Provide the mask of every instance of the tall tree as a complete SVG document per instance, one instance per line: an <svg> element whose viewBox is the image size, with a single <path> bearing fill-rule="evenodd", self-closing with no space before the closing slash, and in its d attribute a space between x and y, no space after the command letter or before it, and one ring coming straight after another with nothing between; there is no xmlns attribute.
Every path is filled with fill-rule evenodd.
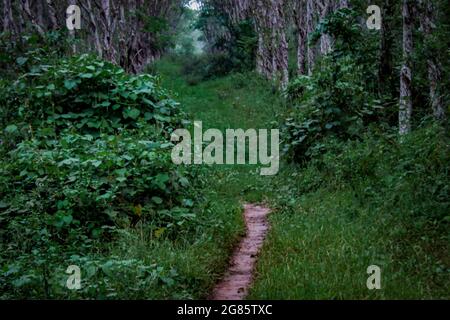
<svg viewBox="0 0 450 320"><path fill-rule="evenodd" d="M307 38L306 21L306 0L293 0L293 14L294 22L296 27L297 43L297 72L300 76L306 74L306 64L307 60L306 53Z"/></svg>
<svg viewBox="0 0 450 320"><path fill-rule="evenodd" d="M83 23L86 27L86 32L70 32L71 39L77 39L80 44L77 49L73 44L72 51L94 51L101 57L114 63L118 63L128 71L136 73L142 71L145 65L159 57L167 47L167 43L161 40L168 38L170 33L175 29L187 0L85 0L81 1L69 0L62 1L46 0L2 0L0 9L3 13L2 26L3 31L8 31L15 36L17 40L21 42L20 33L35 30L42 38L46 37L48 31L60 29L65 27L65 13L68 6L76 4L82 7L82 15Z"/></svg>
<svg viewBox="0 0 450 320"><path fill-rule="evenodd" d="M3 31L6 32L10 32L14 33L16 31L16 27L14 21L11 0L3 0Z"/></svg>
<svg viewBox="0 0 450 320"><path fill-rule="evenodd" d="M429 43L433 41L433 32L436 26L436 9L432 2L428 0L419 0L420 5L419 9L419 13L421 28L424 34L426 44L425 47L427 59L427 64L430 95L430 100L434 116L439 121L444 121L446 117L443 98L439 88L442 78L442 66L437 55L429 49Z"/></svg>
<svg viewBox="0 0 450 320"><path fill-rule="evenodd" d="M316 8L314 0L307 0L306 7L306 20L307 25L306 30L308 37L314 32L316 23L315 20L316 12ZM308 41L307 49L308 65L308 74L310 75L312 74L316 58L316 46Z"/></svg>
<svg viewBox="0 0 450 320"><path fill-rule="evenodd" d="M286 37L287 21L285 11L285 0L256 0L254 4L253 11L255 19L255 26L258 37L258 45L256 61L257 61L257 71L268 78L279 82L281 87L284 88L287 86L289 80L288 63L288 43Z"/></svg>
<svg viewBox="0 0 450 320"><path fill-rule="evenodd" d="M412 102L412 65L413 43L413 19L412 15L413 5L413 0L403 0L402 8L403 30L403 61L400 76L400 89L399 112L399 133L402 135L408 134L411 130L411 120L413 107Z"/></svg>
<svg viewBox="0 0 450 320"><path fill-rule="evenodd" d="M320 19L322 20L326 18L333 10L335 6L332 2L332 0L320 0L322 1L317 1L316 5L318 6L320 13ZM331 51L332 43L332 39L330 35L326 34L322 34L321 38L320 39L320 52L323 56L324 55Z"/></svg>

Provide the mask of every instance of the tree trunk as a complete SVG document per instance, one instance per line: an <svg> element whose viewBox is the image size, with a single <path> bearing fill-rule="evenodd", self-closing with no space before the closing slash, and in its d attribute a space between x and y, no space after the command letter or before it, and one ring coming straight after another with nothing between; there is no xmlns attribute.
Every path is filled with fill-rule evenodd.
<svg viewBox="0 0 450 320"><path fill-rule="evenodd" d="M284 0L278 0L274 2L273 13L274 11L272 27L275 32L274 42L272 44L274 51L274 55L276 63L273 69L273 72L278 81L280 81L281 88L284 89L287 87L289 81L288 60L288 45L286 37L286 24L284 10Z"/></svg>
<svg viewBox="0 0 450 320"><path fill-rule="evenodd" d="M289 82L288 61L288 45L286 37L286 22L284 10L284 0L257 0L254 4L253 12L255 17L255 26L258 37L258 47L256 60L257 64L257 71L267 78L280 83L281 88L285 88Z"/></svg>
<svg viewBox="0 0 450 320"><path fill-rule="evenodd" d="M101 0L101 12L100 16L103 29L102 51L103 51L104 58L116 64L116 53L115 48L113 44L113 36L115 31L116 23L116 11L111 6L110 0Z"/></svg>
<svg viewBox="0 0 450 320"><path fill-rule="evenodd" d="M11 0L3 0L3 31L6 32L15 33L16 30L14 22L12 9Z"/></svg>
<svg viewBox="0 0 450 320"><path fill-rule="evenodd" d="M408 134L411 130L411 119L413 106L412 105L412 68L411 64L413 49L413 33L412 4L412 0L403 0L402 16L403 18L403 63L400 76L400 92L399 115L399 133L402 135Z"/></svg>
<svg viewBox="0 0 450 320"><path fill-rule="evenodd" d="M320 39L320 51L322 55L325 55L331 51L332 43L332 39L330 35L326 34L322 34L322 35ZM332 11L330 0L323 0L321 3L321 20L325 19Z"/></svg>
<svg viewBox="0 0 450 320"><path fill-rule="evenodd" d="M349 8L349 4L348 0L340 0L338 5L338 9L347 8Z"/></svg>
<svg viewBox="0 0 450 320"><path fill-rule="evenodd" d="M258 36L258 45L256 57L256 69L258 73L269 79L271 76L272 71L272 67L271 62L269 63L271 55L270 52L270 48L268 45L268 39L269 25L267 19L268 14L266 4L263 0L256 0L254 4L253 13L255 20L255 26L256 32Z"/></svg>
<svg viewBox="0 0 450 320"><path fill-rule="evenodd" d="M314 0L307 0L306 8L307 24L307 34L308 38L314 31L315 27L315 9ZM308 74L311 76L314 68L316 53L316 47L308 42L307 48L308 64Z"/></svg>
<svg viewBox="0 0 450 320"><path fill-rule="evenodd" d="M75 54L77 53L76 39L76 35L75 30L69 30L69 34L71 41L72 45L72 53ZM76 0L69 0L68 3L68 5L76 5ZM63 11L66 12L66 10ZM67 18L66 16L65 18Z"/></svg>
<svg viewBox="0 0 450 320"><path fill-rule="evenodd" d="M45 34L45 30L44 28L39 22L33 14L33 12L32 12L29 0L22 0L21 4L22 6L22 13L23 11L26 15L28 19L36 30L41 36L44 36Z"/></svg>
<svg viewBox="0 0 450 320"><path fill-rule="evenodd" d="M95 49L100 57L103 57L103 52L102 45L100 39L100 31L97 22L97 18L94 11L94 7L92 5L92 0L85 0L87 1L80 2L83 7L85 12L88 13L90 26L91 26L91 32L93 35L94 45Z"/></svg>
<svg viewBox="0 0 450 320"><path fill-rule="evenodd" d="M427 62L430 100L435 120L442 121L446 120L446 113L445 113L443 97L440 93L439 86L442 79L442 67L438 59L429 48L425 47L427 58ZM421 29L423 30L426 42L431 41L433 36L433 32L435 27L435 21L433 4L428 0L421 0L420 15L420 19Z"/></svg>
<svg viewBox="0 0 450 320"><path fill-rule="evenodd" d="M51 28L54 30L58 29L58 23L56 15L56 10L54 5L53 0L46 0L48 13L51 25Z"/></svg>
<svg viewBox="0 0 450 320"><path fill-rule="evenodd" d="M297 38L297 72L300 76L306 74L306 43L307 41L306 22L305 16L306 12L306 7L305 0L298 0L294 2L294 9L293 7L294 15L294 21L296 26Z"/></svg>

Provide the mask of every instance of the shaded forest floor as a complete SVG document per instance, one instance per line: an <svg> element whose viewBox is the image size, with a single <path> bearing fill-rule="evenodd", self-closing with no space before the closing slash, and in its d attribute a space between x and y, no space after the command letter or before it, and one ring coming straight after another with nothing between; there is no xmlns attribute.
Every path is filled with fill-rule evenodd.
<svg viewBox="0 0 450 320"><path fill-rule="evenodd" d="M423 233L412 226L420 220L408 220L394 214L398 212L410 212L408 199L399 202L392 197L395 188L404 183L395 171L395 161L403 154L397 154L398 147L392 149L369 136L365 142L334 145L334 152L325 156L321 163L314 163L304 168L282 163L279 175L272 177L261 177L256 166L226 166L198 167L204 187L203 194L210 214L220 218L221 232L214 241L215 262L203 267L210 277L193 297L204 297L227 267L227 260L219 252L230 252L243 233L242 202L267 203L274 210L270 217L271 229L258 262L255 281L248 298L253 299L351 299L448 298L449 286L448 231L434 230L432 226L422 225ZM191 85L183 78L182 69L178 61L166 59L157 64L156 70L162 77L163 86L171 90L191 120L203 121L203 130L210 128L224 129L277 128L287 108L269 85L254 74L236 74ZM366 284L368 276L366 270L371 265L378 265L382 271L382 290L368 290ZM424 129L411 138L421 142L425 148L434 129ZM367 166L376 171L383 162L384 177L364 171ZM347 179L340 171L350 171L353 179ZM391 181L388 187L383 185L382 179ZM192 264L193 269L205 258ZM359 165L348 163L349 157ZM206 257L212 251L208 247Z"/></svg>

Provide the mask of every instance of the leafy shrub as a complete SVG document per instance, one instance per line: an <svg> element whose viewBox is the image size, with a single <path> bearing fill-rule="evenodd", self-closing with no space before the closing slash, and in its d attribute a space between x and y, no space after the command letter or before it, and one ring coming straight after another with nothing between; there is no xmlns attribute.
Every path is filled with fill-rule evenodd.
<svg viewBox="0 0 450 320"><path fill-rule="evenodd" d="M322 33L330 33L336 40L333 50L319 61L312 76L299 76L290 83L285 93L288 99L294 106L284 125L285 132L287 137L285 150L295 160L301 162L312 158L324 152L323 137L333 136L345 139L352 139L359 138L363 132L366 125L377 119L378 110L382 108L383 103L375 93L376 73L370 49L363 45L367 40L354 12L347 9L337 11L319 25L311 41L317 41Z"/></svg>
<svg viewBox="0 0 450 320"><path fill-rule="evenodd" d="M0 274L0 279L3 285L0 297L4 299L39 297L67 299L86 299L94 297L98 299L141 299L145 297L149 299L158 297L151 289L157 289L163 292L183 280L174 269L165 268L157 264L148 264L138 259L122 259L116 256L102 257L71 255L64 260L59 257L50 254L44 255L40 254L36 258L35 264L21 258L4 267L4 272ZM67 264L79 266L83 270L80 290L67 290L66 285L67 277L66 270ZM51 261L55 266L50 274L47 268L42 265ZM47 283L44 287L42 283Z"/></svg>
<svg viewBox="0 0 450 320"><path fill-rule="evenodd" d="M21 200L15 201L17 196L21 197L32 189L34 191L26 197L35 199L43 213L50 213L55 220L52 224L57 228L68 228L72 223L81 224L92 223L89 229L113 222L123 226L123 218L137 216L160 208L182 203L177 192L189 183L175 169L170 157L170 145L162 140L140 140L137 135L103 135L96 139L89 135L63 134L59 139L44 141L37 138L20 143L15 150L11 151L9 161L2 166L2 195L4 206L8 205L7 213L11 214L18 211L26 212L29 205ZM142 213L136 206L147 206ZM149 137L142 135L141 139ZM15 192L11 192L12 186Z"/></svg>
<svg viewBox="0 0 450 320"><path fill-rule="evenodd" d="M359 137L370 120L377 111L382 108L381 102L369 94L363 86L361 74L363 67L354 64L348 59L344 63L348 66L343 70L337 72L327 57L322 60L322 68L311 77L301 76L290 83L286 93L295 101L295 105L285 122L284 127L287 137L287 145L285 151L289 152L294 159L300 162L309 159L323 152L321 141L324 137L331 135L345 139L354 139Z"/></svg>
<svg viewBox="0 0 450 320"><path fill-rule="evenodd" d="M182 62L183 68L182 72L186 77L189 84L194 85L201 81L207 80L213 78L224 76L232 72L241 72L253 70L255 63L257 41L252 22L250 21L243 21L237 25L227 25L230 33L230 38L219 37L208 52L202 55L185 55ZM200 29L201 27L202 19L200 19Z"/></svg>
<svg viewBox="0 0 450 320"><path fill-rule="evenodd" d="M0 75L2 79L10 79L15 78L18 73L25 73L30 71L36 64L49 64L64 56L71 44L72 38L68 36L67 31L63 30L53 30L41 35L37 33L28 34L24 34L20 37L15 37L6 32L0 33Z"/></svg>
<svg viewBox="0 0 450 320"><path fill-rule="evenodd" d="M5 106L0 121L6 125L1 135L0 154L0 287L1 297L67 297L68 293L58 279L49 274L62 266L73 256L100 256L98 259L78 259L82 265L103 270L103 275L93 274L81 296L114 297L112 287L123 286L125 281L114 281L105 266L129 279L137 275L140 280L131 290L142 293L147 286L171 281L175 274L134 260L104 259L101 254L107 251L105 244L115 240L120 230L139 228L151 237L171 240L196 228L196 215L191 212L196 195L188 194L191 173L172 164L169 136L174 128L182 125L183 119L178 106L159 85L157 78L149 75L129 76L112 64L84 55L46 65L37 65L13 82L3 81L0 88L0 100Z"/></svg>
<svg viewBox="0 0 450 320"><path fill-rule="evenodd" d="M11 85L4 82L1 87L0 101L5 107L3 118L5 125L15 124L19 127L36 127L44 125L55 131L65 128L71 128L81 132L95 134L102 132L111 132L128 127L135 128L138 119L143 119L149 123L158 124L167 132L180 124L179 110L176 102L169 98L166 91L159 86L157 78L149 75L129 76L121 69L110 63L85 55L64 60L53 65L37 65L29 72L23 75Z"/></svg>
<svg viewBox="0 0 450 320"><path fill-rule="evenodd" d="M252 19L243 20L237 23L232 22L229 15L225 13L219 5L212 3L206 2L202 7L196 23L196 28L203 31L206 35L211 27L217 29L215 37L207 39L208 53L223 53L223 57L226 59L225 64L231 66L230 71L236 71L240 72L253 70L255 63L257 44L257 36L255 32L254 23Z"/></svg>
<svg viewBox="0 0 450 320"><path fill-rule="evenodd" d="M233 70L233 65L229 59L228 55L225 53L214 53L212 54L207 54L195 56L184 57L183 61L182 74L186 77L187 81L190 85L194 85L202 81L217 77L223 76L229 73Z"/></svg>
<svg viewBox="0 0 450 320"><path fill-rule="evenodd" d="M450 174L450 140L444 129L437 126L425 126L399 141L394 130L391 134L371 132L364 134L360 141L350 141L344 142L337 139L327 139L323 141L327 152L311 161L308 167L311 179L308 183L320 187L326 187L339 190L349 187L357 192L356 198L364 200L364 204L371 203L371 208L387 213L395 219L399 218L405 223L410 224L424 233L423 224L433 224L440 227L443 232L450 221Z"/></svg>
<svg viewBox="0 0 450 320"><path fill-rule="evenodd" d="M360 140L346 141L332 137L327 137L321 141L326 153L312 159L300 172L295 167L295 184L297 188L291 187L286 190L295 190L288 196L282 194L282 205L291 217L292 210L298 211L291 223L298 228L295 223L307 216L312 225L317 224L316 229L321 231L325 223L332 231L341 224L344 243L356 235L348 231L360 223L360 230L356 234L371 237L375 248L377 247L393 262L389 263L396 272L409 274L417 279L430 295L443 296L447 295L450 276L448 256L449 247L450 207L450 140L447 132L438 126L426 126L415 131L400 141L396 130L370 130L362 135ZM286 185L286 181L280 178L280 188ZM289 207L290 200L298 207L293 209ZM311 206L315 211L310 211L304 207ZM334 239L328 231L326 237ZM347 261L347 251L342 261ZM327 222L320 219L322 214ZM320 207L327 202L328 206Z"/></svg>

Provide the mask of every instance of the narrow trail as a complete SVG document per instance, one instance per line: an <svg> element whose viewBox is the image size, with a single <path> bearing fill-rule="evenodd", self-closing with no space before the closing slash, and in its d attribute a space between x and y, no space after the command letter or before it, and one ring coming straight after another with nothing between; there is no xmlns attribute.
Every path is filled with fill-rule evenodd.
<svg viewBox="0 0 450 320"><path fill-rule="evenodd" d="M270 212L269 208L247 203L245 206L244 216L247 230L246 235L241 241L235 251L230 261L230 266L222 280L216 285L210 298L212 300L241 300L246 297L253 279L253 273L258 254L263 244L265 238L269 229L267 217Z"/></svg>

